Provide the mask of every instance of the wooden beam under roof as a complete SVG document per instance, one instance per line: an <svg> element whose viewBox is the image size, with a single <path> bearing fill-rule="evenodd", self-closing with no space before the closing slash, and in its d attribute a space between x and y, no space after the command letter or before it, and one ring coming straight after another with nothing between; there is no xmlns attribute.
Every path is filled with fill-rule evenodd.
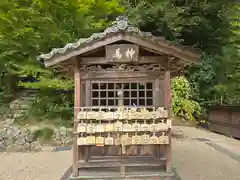
<svg viewBox="0 0 240 180"><path fill-rule="evenodd" d="M155 63L159 63L164 62L167 58L167 56L141 56L143 57L139 57L139 61L135 63L140 64ZM107 64L108 62L105 57L82 57L80 63L81 64L90 64L88 65L95 64Z"/></svg>

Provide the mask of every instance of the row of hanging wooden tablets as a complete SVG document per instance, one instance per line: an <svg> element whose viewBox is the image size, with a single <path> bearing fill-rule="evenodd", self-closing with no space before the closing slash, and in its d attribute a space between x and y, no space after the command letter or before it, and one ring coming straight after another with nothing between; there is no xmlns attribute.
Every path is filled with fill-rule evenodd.
<svg viewBox="0 0 240 180"><path fill-rule="evenodd" d="M140 135L135 134L135 135L131 137L127 134L113 138L109 133L107 137L100 136L94 137L96 136L88 136L84 137L82 136L78 137L77 144L77 145L81 146L86 145L94 145L98 146L111 145L122 145L126 146L131 145L140 145L159 144L169 144L169 137L164 134L160 136L159 137L154 134L152 136L145 134L140 136Z"/></svg>
<svg viewBox="0 0 240 180"><path fill-rule="evenodd" d="M168 116L168 115L167 111L162 108L158 108L156 111L152 111L150 112L146 110L138 112L134 108L128 111L117 111L113 112L95 111L80 111L78 114L77 118L78 120L83 119L91 119L102 120L121 119L130 119L128 120L137 119L152 119L167 118Z"/></svg>
<svg viewBox="0 0 240 180"><path fill-rule="evenodd" d="M167 123L162 123L164 122L158 123L153 122L152 124L147 124L146 122L141 124L136 121L133 123L122 123L121 121L117 121L114 123L101 123L97 124L93 123L86 123L82 122L78 123L77 133L87 133L91 134L94 133L113 132L132 132L147 131L154 132L163 131L167 131L171 126L171 121L167 121Z"/></svg>

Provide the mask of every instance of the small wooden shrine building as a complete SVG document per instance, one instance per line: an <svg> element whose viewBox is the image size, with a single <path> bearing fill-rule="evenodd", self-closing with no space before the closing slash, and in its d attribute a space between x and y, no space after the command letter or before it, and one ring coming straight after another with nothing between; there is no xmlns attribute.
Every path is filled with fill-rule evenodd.
<svg viewBox="0 0 240 180"><path fill-rule="evenodd" d="M73 173L71 179L137 179L150 177L170 179L173 176L171 162L171 121L170 117L171 95L171 77L182 75L185 66L199 61L200 55L194 51L167 41L161 37L155 37L151 33L143 32L129 23L126 17L118 17L111 27L106 28L104 32L94 34L90 37L85 39L81 39L75 43L68 43L64 48L54 49L49 53L40 55L39 60L48 68L54 68L70 75L75 79L74 133L76 137L73 146ZM110 170L109 168L118 168L119 171ZM144 172L148 168L144 166L151 167L150 171ZM134 171L134 168L140 168L145 167L140 170ZM153 167L157 167L157 171L153 172ZM133 168L128 171L127 168ZM94 168L94 172L90 170Z"/></svg>

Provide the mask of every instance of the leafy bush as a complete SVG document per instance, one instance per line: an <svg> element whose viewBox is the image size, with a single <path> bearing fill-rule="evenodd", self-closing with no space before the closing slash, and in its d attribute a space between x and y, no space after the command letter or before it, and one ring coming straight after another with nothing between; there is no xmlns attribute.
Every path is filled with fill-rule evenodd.
<svg viewBox="0 0 240 180"><path fill-rule="evenodd" d="M54 130L53 129L48 127L43 127L45 128L39 129L33 132L33 139L35 140L39 140L37 139L42 140L50 140L54 134Z"/></svg>
<svg viewBox="0 0 240 180"><path fill-rule="evenodd" d="M63 125L67 127L71 127L73 122L72 123L73 111L73 94L72 92L68 93L62 93L64 92L59 93L54 90L43 90L45 91L40 91L38 95L35 99L29 112L28 118L31 118L36 120L40 122L44 121L48 121L51 120L51 123L54 124L59 125Z"/></svg>
<svg viewBox="0 0 240 180"><path fill-rule="evenodd" d="M191 97L191 92L190 85L186 78L182 77L177 77L172 80L172 111L174 114L174 115L183 117L187 120L193 121L195 118L196 117L200 116L201 110L199 103L190 99Z"/></svg>

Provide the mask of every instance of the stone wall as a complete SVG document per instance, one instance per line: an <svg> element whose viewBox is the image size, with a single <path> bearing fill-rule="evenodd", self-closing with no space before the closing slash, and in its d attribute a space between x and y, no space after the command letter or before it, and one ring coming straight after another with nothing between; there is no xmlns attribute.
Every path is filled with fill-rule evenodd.
<svg viewBox="0 0 240 180"><path fill-rule="evenodd" d="M41 150L41 144L38 143L33 141L33 135L30 131L26 130L21 130L20 128L14 127L5 127L0 129L0 151L14 152L27 151L37 151Z"/></svg>
<svg viewBox="0 0 240 180"><path fill-rule="evenodd" d="M1 114L0 119L0 152L24 152L35 151L35 152L43 150L47 146L55 147L56 146L63 146L71 144L72 140L72 132L71 134L72 129L68 129L64 127L57 128L55 127L50 127L54 130L54 134L48 142L45 141L43 145L42 140L34 140L34 132L45 127L40 127L40 125L35 127L31 126L32 127L27 127L19 126L14 123L17 119L26 116L29 111L33 102L37 91L31 90L24 90L19 93L18 98L10 103L8 108L6 108L6 112Z"/></svg>
<svg viewBox="0 0 240 180"><path fill-rule="evenodd" d="M36 95L36 91L30 90L23 90L18 93L17 98L9 103L8 107L4 109L4 113L0 113L0 122L4 121L6 123L10 124L14 123L15 120L19 118L22 118L28 115L29 110L34 100Z"/></svg>
<svg viewBox="0 0 240 180"><path fill-rule="evenodd" d="M28 152L32 151L37 152L43 150L45 146L52 146L53 148L57 146L62 146L71 144L72 140L71 130L63 127L54 130L54 134L49 143L44 143L43 145L41 140L34 140L34 131L38 130L35 128L32 129L30 128L25 128L18 126L5 126L7 125L0 127L0 152Z"/></svg>

